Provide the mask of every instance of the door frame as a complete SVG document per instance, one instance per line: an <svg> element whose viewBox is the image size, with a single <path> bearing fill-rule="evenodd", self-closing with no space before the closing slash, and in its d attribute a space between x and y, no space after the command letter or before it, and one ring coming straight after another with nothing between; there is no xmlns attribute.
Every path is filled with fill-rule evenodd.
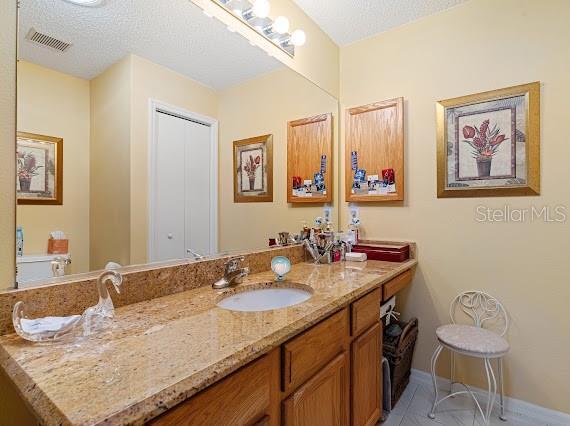
<svg viewBox="0 0 570 426"><path fill-rule="evenodd" d="M157 186L156 166L158 127L158 113L163 112L174 116L201 124L206 125L210 127L210 144L211 150L210 179L212 186L212 192L210 200L210 246L213 253L217 253L218 249L218 145L218 120L208 116L183 109L155 99L150 98L149 101L149 121L148 154L149 183L148 181L148 210L149 214L148 229L148 261L153 262L156 258L157 237L156 232L156 204Z"/></svg>

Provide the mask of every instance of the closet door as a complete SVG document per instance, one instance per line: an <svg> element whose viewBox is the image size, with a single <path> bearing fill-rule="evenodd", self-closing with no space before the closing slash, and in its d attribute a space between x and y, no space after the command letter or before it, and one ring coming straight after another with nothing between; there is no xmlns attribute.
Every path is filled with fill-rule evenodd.
<svg viewBox="0 0 570 426"><path fill-rule="evenodd" d="M212 159L211 130L209 126L159 111L157 125L156 170L155 221L154 238L156 250L153 261L185 258L190 256L188 249L205 255L211 253L212 215L213 182L211 176Z"/></svg>
<svg viewBox="0 0 570 426"><path fill-rule="evenodd" d="M186 120L163 113L158 113L157 125L156 174L156 184L155 207L156 216L154 241L156 245L155 261L182 258L186 256L185 233L185 178L186 158L185 154L186 136Z"/></svg>
<svg viewBox="0 0 570 426"><path fill-rule="evenodd" d="M201 254L210 254L214 248L210 246L211 234L211 223L212 219L211 204L213 193L211 174L212 154L210 132L210 127L196 122L185 120L185 224L185 250L190 249Z"/></svg>

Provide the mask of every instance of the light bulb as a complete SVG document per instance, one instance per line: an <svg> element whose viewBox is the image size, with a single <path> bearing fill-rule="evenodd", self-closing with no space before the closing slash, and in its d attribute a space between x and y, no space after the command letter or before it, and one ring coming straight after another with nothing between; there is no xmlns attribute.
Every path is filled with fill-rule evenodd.
<svg viewBox="0 0 570 426"><path fill-rule="evenodd" d="M306 41L306 35L304 31L302 30L296 30L292 33L291 38L291 43L295 46L299 47L304 45Z"/></svg>
<svg viewBox="0 0 570 426"><path fill-rule="evenodd" d="M255 0L252 10L254 15L260 18L264 18L268 17L270 10L270 5L268 0Z"/></svg>
<svg viewBox="0 0 570 426"><path fill-rule="evenodd" d="M276 32L280 34L284 34L288 32L289 28L289 21L286 17L282 16L278 16L273 23L273 28Z"/></svg>
<svg viewBox="0 0 570 426"><path fill-rule="evenodd" d="M73 4L81 6L92 7L98 6L103 3L104 0L64 0L66 1Z"/></svg>

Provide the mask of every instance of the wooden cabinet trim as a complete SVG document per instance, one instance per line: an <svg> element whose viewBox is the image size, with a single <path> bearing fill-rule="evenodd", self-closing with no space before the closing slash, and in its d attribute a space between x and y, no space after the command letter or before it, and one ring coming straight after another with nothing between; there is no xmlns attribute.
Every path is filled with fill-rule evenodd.
<svg viewBox="0 0 570 426"><path fill-rule="evenodd" d="M317 115L315 116L301 119L290 121L289 124L292 127L297 127L295 126L310 124L319 122L327 120L331 114L329 113L328 113L326 114Z"/></svg>
<svg viewBox="0 0 570 426"><path fill-rule="evenodd" d="M326 319L282 345L283 373L282 390L287 393L305 381L339 353L346 349L349 332L348 309L345 308Z"/></svg>
<svg viewBox="0 0 570 426"><path fill-rule="evenodd" d="M351 336L356 336L376 322L380 321L380 305L382 293L381 288L376 289L351 304Z"/></svg>
<svg viewBox="0 0 570 426"><path fill-rule="evenodd" d="M386 283L384 285L382 289L383 295L382 299L384 302L400 291L405 287L411 283L413 277L413 273L411 269L402 273Z"/></svg>

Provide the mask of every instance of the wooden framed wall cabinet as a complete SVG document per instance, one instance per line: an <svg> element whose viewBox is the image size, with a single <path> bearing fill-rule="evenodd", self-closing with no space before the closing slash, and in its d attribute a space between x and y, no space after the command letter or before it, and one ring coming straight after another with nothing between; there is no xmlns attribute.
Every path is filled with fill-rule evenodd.
<svg viewBox="0 0 570 426"><path fill-rule="evenodd" d="M333 184L333 169L332 146L333 133L332 120L332 112L288 122L287 141L287 202L292 203L327 203L332 202Z"/></svg>
<svg viewBox="0 0 570 426"><path fill-rule="evenodd" d="M378 102L367 105L347 109L346 114L345 152L346 162L345 171L346 201L351 202L369 202L404 201L404 115L403 98L400 98Z"/></svg>

